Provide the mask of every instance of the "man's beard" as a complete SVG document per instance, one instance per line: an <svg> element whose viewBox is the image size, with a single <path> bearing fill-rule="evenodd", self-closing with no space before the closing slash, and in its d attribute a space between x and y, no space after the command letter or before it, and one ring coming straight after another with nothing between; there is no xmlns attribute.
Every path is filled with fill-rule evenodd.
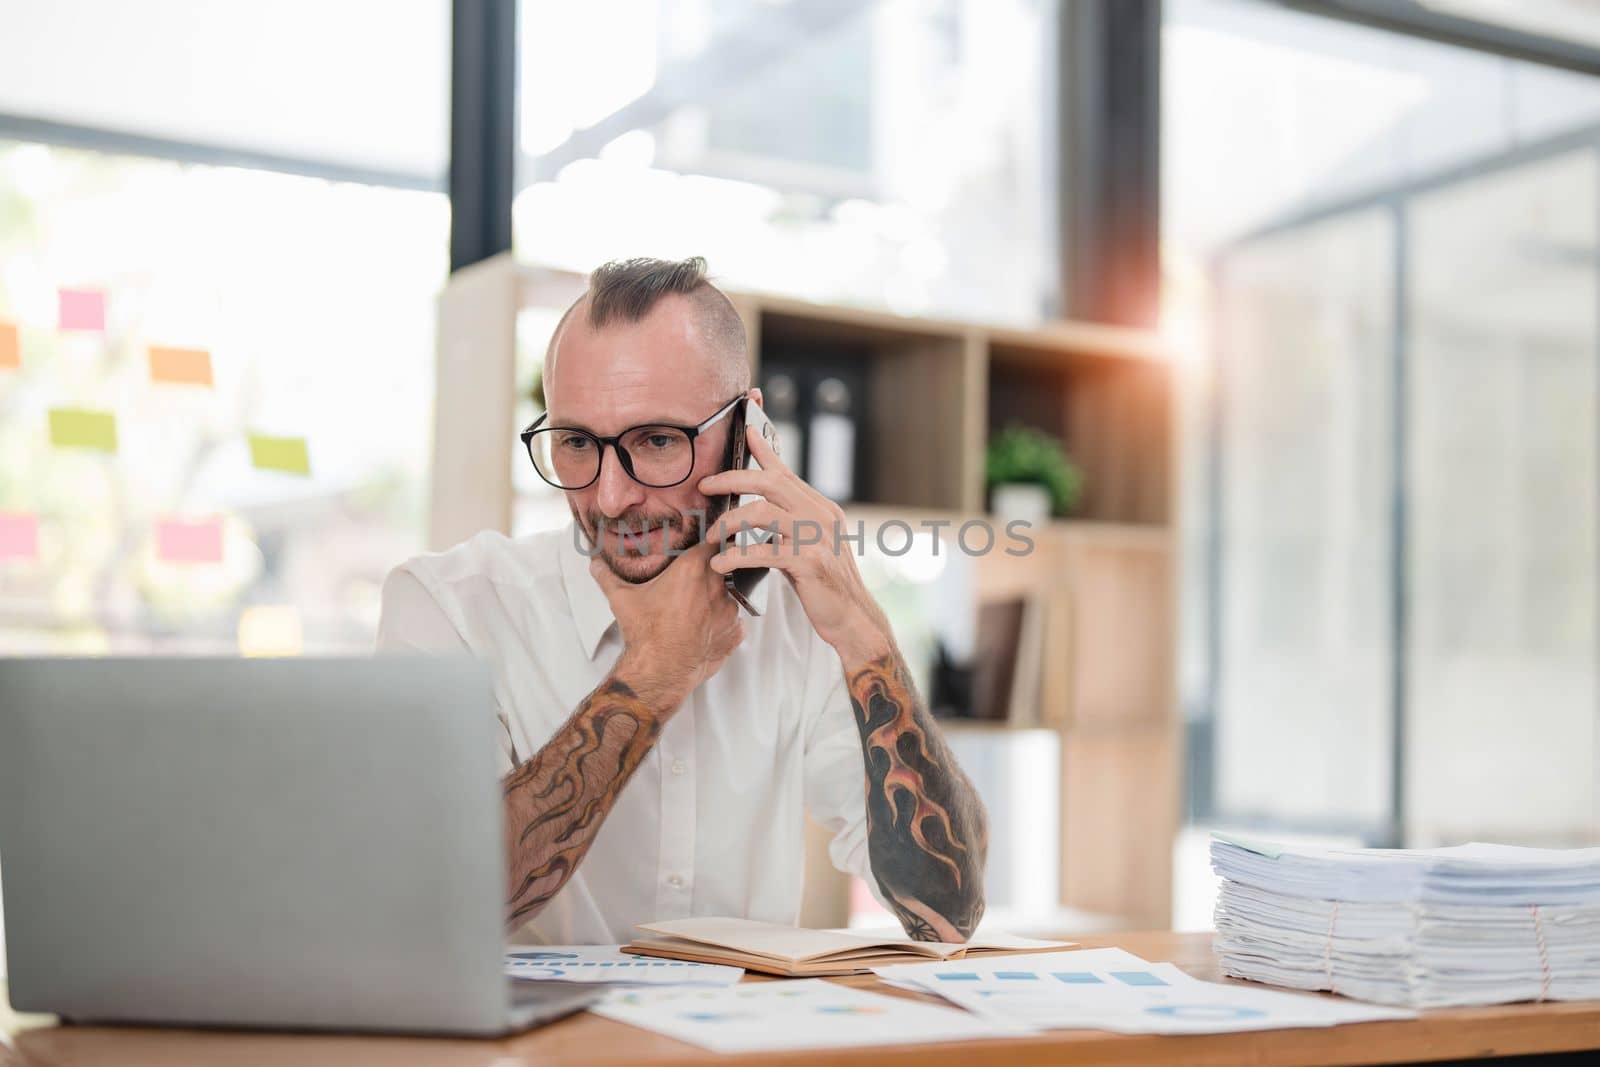
<svg viewBox="0 0 1600 1067"><path fill-rule="evenodd" d="M696 513L686 516L678 512L652 515L641 509L632 509L616 517L608 517L592 509L579 521L592 546L592 553L597 554L612 573L624 581L635 584L647 582L663 571L676 557L702 541L705 530ZM632 537L644 533L642 540L635 542ZM663 538L667 547L663 552Z"/></svg>

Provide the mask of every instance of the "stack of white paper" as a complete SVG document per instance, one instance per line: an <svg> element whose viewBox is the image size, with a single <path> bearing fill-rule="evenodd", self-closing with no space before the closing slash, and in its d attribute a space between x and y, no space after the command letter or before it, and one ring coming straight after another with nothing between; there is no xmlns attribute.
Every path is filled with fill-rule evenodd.
<svg viewBox="0 0 1600 1067"><path fill-rule="evenodd" d="M1197 980L1170 963L1151 963L1120 949L1097 949L1020 957L1009 960L956 961L879 967L874 972L891 985L935 994L980 1016L1002 1022L1040 1028L1098 1029L1124 1033L1197 1034L1302 1027L1323 1027L1345 1023L1410 1018L1414 1012L1317 997Z"/></svg>
<svg viewBox="0 0 1600 1067"><path fill-rule="evenodd" d="M1433 850L1292 849L1267 846L1215 835L1212 842L1212 866L1224 878L1216 909L1216 946L1224 971L1231 975L1305 990L1329 990L1361 999L1420 1008L1536 1000L1600 999L1600 849L1561 851L1478 844Z"/></svg>

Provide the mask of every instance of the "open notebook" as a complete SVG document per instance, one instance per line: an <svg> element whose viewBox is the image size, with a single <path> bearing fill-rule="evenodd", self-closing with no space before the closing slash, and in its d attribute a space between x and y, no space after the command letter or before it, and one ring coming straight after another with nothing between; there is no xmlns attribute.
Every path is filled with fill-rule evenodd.
<svg viewBox="0 0 1600 1067"><path fill-rule="evenodd" d="M867 972L872 967L927 960L944 960L1003 953L1045 952L1070 947L1071 943L1038 940L1002 934L983 934L964 944L916 941L884 931L815 930L745 919L707 917L641 924L635 928L642 933L622 949L634 954L739 966L747 969L787 977L841 975Z"/></svg>

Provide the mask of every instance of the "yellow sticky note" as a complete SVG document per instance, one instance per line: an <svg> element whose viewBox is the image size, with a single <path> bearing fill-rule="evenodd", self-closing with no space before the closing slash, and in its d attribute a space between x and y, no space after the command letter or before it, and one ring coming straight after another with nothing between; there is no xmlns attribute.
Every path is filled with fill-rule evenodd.
<svg viewBox="0 0 1600 1067"><path fill-rule="evenodd" d="M306 440L302 438L279 437L251 434L249 440L252 462L256 468L310 476L309 454Z"/></svg>
<svg viewBox="0 0 1600 1067"><path fill-rule="evenodd" d="M213 384L211 358L208 350L152 346L148 350L151 381L179 384L192 384L209 386Z"/></svg>
<svg viewBox="0 0 1600 1067"><path fill-rule="evenodd" d="M20 368L21 362L20 342L17 327L10 323L0 323L0 369L9 369Z"/></svg>
<svg viewBox="0 0 1600 1067"><path fill-rule="evenodd" d="M115 416L111 413L76 409L53 409L48 412L51 443L57 447L71 447L93 449L113 453L117 451L118 445Z"/></svg>

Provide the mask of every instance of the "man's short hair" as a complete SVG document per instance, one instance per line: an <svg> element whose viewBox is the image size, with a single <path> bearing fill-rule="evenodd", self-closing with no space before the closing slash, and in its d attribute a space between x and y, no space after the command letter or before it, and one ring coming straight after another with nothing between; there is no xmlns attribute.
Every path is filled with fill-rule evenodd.
<svg viewBox="0 0 1600 1067"><path fill-rule="evenodd" d="M702 333L718 361L718 372L728 399L750 388L748 343L744 325L731 300L708 280L706 259L696 256L676 261L644 257L612 260L591 272L587 291L565 312L552 335L546 355L545 374L547 390L560 337L573 313L582 305L590 327L598 329L614 322L631 323L643 320L663 298L676 293L689 299Z"/></svg>

